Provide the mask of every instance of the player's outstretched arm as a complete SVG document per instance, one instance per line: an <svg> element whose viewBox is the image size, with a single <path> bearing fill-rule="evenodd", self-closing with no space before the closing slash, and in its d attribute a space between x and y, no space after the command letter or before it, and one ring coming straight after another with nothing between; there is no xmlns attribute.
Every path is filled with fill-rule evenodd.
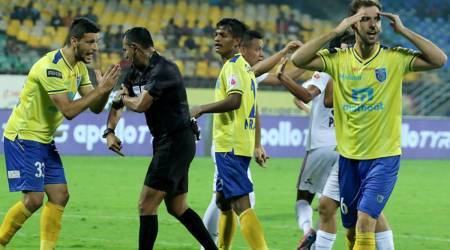
<svg viewBox="0 0 450 250"><path fill-rule="evenodd" d="M298 41L292 41L288 43L287 43L285 47L284 48L273 55L256 64L251 67L253 71L257 77L265 73L270 71L273 67L275 67L278 62L284 57L288 54L291 53L297 49L302 46L302 42Z"/></svg>
<svg viewBox="0 0 450 250"><path fill-rule="evenodd" d="M101 83L94 89L81 98L74 101L70 100L66 93L63 93L50 95L50 98L58 109L59 109L66 119L70 120L72 119L85 110L93 103L103 96L109 94L115 85L117 81L120 74L120 69L119 65L116 65L110 69L105 75L103 82Z"/></svg>
<svg viewBox="0 0 450 250"><path fill-rule="evenodd" d="M297 98L305 103L309 103L315 97L320 94L320 90L316 87L311 85L312 86L308 86L308 88L303 88L305 87L299 85L288 76L284 73L284 69L287 62L286 58L278 68L277 71L277 76L280 81L282 84L284 86Z"/></svg>
<svg viewBox="0 0 450 250"><path fill-rule="evenodd" d="M323 71L324 65L322 61L316 53L322 48L331 40L337 36L343 33L352 25L361 20L361 19L365 13L363 12L359 12L352 16L346 18L332 31L324 34L318 37L313 39L306 43L302 46L292 55L291 59L294 65L300 68L315 71Z"/></svg>
<svg viewBox="0 0 450 250"><path fill-rule="evenodd" d="M231 111L239 108L241 104L242 97L242 93L235 93L237 92L229 94L224 100L223 100L216 102L202 105L192 108L190 112L191 113L191 117L197 118L201 116L202 114L207 113L222 113Z"/></svg>
<svg viewBox="0 0 450 250"><path fill-rule="evenodd" d="M414 62L412 66L413 70L417 71L421 71L434 69L442 67L447 61L447 57L444 51L434 44L434 43L418 34L407 28L403 24L399 16L391 13L384 12L380 12L379 14L389 19L391 25L395 32L402 35L410 41L420 50L421 54Z"/></svg>
<svg viewBox="0 0 450 250"><path fill-rule="evenodd" d="M331 78L328 82L324 92L324 106L328 108L333 108L333 81Z"/></svg>
<svg viewBox="0 0 450 250"><path fill-rule="evenodd" d="M295 67L293 67L291 68L286 70L286 75L293 79L298 79L306 70ZM276 73L269 73L267 77L262 81L259 83L263 84L272 85L278 85L282 83L280 81L277 77Z"/></svg>

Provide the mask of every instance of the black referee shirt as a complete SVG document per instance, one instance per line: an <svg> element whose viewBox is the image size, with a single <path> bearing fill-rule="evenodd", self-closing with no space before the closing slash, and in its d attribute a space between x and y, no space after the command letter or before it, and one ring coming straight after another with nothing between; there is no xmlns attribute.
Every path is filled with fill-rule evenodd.
<svg viewBox="0 0 450 250"><path fill-rule="evenodd" d="M131 96L139 96L145 89L154 99L152 105L145 113L147 124L151 132L155 139L161 138L188 127L190 127L190 118L189 107L185 88L181 74L176 64L155 52L150 59L149 65L142 73L133 67L125 78L125 85L128 89Z"/></svg>

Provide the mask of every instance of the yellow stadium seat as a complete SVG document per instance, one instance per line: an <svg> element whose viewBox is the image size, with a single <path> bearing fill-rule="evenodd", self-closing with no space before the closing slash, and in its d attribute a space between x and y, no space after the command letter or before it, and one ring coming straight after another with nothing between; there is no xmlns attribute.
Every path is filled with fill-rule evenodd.
<svg viewBox="0 0 450 250"><path fill-rule="evenodd" d="M123 12L116 12L113 16L113 17L111 24L115 24L120 25L124 23L125 21L125 13Z"/></svg>
<svg viewBox="0 0 450 250"><path fill-rule="evenodd" d="M52 43L52 39L51 37L53 36L45 35L41 38L40 42L40 46L44 48L50 48L50 47Z"/></svg>
<svg viewBox="0 0 450 250"><path fill-rule="evenodd" d="M44 28L44 34L53 36L54 35L56 31L54 27L52 26L48 26Z"/></svg>
<svg viewBox="0 0 450 250"><path fill-rule="evenodd" d="M195 75L198 77L208 77L208 64L206 60L201 60L197 62L196 66Z"/></svg>
<svg viewBox="0 0 450 250"><path fill-rule="evenodd" d="M7 27L6 33L10 36L16 37L17 36L20 29L20 25L21 25L19 20L10 20L9 24L8 25L8 29Z"/></svg>
<svg viewBox="0 0 450 250"><path fill-rule="evenodd" d="M31 19L27 19L23 21L23 26L25 26L27 28L32 28L34 25L33 21Z"/></svg>
<svg viewBox="0 0 450 250"><path fill-rule="evenodd" d="M29 36L28 31L26 29L22 29L18 32L17 36L17 40L18 40L22 42L26 42Z"/></svg>
<svg viewBox="0 0 450 250"><path fill-rule="evenodd" d="M175 60L175 63L178 67L182 75L184 75L184 62L181 60Z"/></svg>
<svg viewBox="0 0 450 250"><path fill-rule="evenodd" d="M30 47L34 48L38 48L40 45L40 38L35 36L30 36L27 41L27 43Z"/></svg>
<svg viewBox="0 0 450 250"><path fill-rule="evenodd" d="M208 75L210 78L214 78L218 77L219 73L220 75L221 68L216 66L216 65L211 66L213 67L209 67L208 71Z"/></svg>

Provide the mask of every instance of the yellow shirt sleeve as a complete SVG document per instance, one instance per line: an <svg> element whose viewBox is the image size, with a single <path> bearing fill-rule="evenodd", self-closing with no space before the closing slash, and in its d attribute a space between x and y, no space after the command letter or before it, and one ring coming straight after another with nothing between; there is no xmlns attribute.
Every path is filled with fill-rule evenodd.
<svg viewBox="0 0 450 250"><path fill-rule="evenodd" d="M242 93L243 91L243 86L242 67L239 67L238 63L228 62L228 64L226 68L225 69L225 75L224 73L225 79L225 87L227 95L229 95L232 93Z"/></svg>
<svg viewBox="0 0 450 250"><path fill-rule="evenodd" d="M64 76L62 71L54 67L44 67L39 70L40 71L38 75L39 81L40 82L42 86L48 94L56 94L66 92L68 91L67 86L66 87Z"/></svg>
<svg viewBox="0 0 450 250"><path fill-rule="evenodd" d="M80 87L82 87L91 86L91 82L87 68L85 64L84 63L81 67L81 82L79 86Z"/></svg>
<svg viewBox="0 0 450 250"><path fill-rule="evenodd" d="M398 63L402 65L402 68L404 72L404 74L414 71L413 68L414 62L418 55L420 55L420 52L405 48L401 47L396 47L391 50L396 54L397 60L394 60Z"/></svg>
<svg viewBox="0 0 450 250"><path fill-rule="evenodd" d="M337 60L336 59L338 56L337 50L335 49L334 48L331 52L329 49L324 49L317 52L317 54L321 59L324 65L323 73L324 71L330 75L334 75L334 74L336 71L337 64L336 63Z"/></svg>

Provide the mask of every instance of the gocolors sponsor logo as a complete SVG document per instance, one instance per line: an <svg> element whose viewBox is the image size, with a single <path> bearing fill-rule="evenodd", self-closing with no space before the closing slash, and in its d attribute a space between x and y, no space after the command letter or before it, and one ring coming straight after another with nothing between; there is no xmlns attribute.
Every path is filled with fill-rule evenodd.
<svg viewBox="0 0 450 250"><path fill-rule="evenodd" d="M279 121L277 127L269 128L261 128L261 141L262 145L267 146L279 146L283 147L294 146L306 146L306 141L308 133L308 128L302 130L297 128L293 127L291 121Z"/></svg>
<svg viewBox="0 0 450 250"><path fill-rule="evenodd" d="M363 104L369 101L373 100L374 92L373 88L369 87L367 88L358 88L352 89L352 100L356 103L362 103L357 105L353 104L349 104L347 103L343 105L344 111L349 112L365 112L378 111L383 109L384 107L383 103L381 102L371 105Z"/></svg>

